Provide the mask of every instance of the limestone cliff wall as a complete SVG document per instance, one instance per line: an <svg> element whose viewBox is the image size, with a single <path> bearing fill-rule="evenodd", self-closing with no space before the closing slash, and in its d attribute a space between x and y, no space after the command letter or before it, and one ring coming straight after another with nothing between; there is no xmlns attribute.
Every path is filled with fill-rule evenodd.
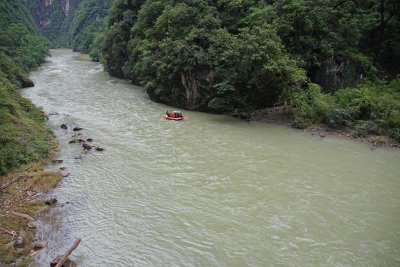
<svg viewBox="0 0 400 267"><path fill-rule="evenodd" d="M87 31L92 32L98 30L102 25L102 21L107 14L109 9L111 6L111 0L27 0L27 4L33 18L43 34L50 40L53 48L62 47L66 47L70 48L74 47L74 43L79 42L86 28L91 26L93 23L97 23L96 26Z"/></svg>
<svg viewBox="0 0 400 267"><path fill-rule="evenodd" d="M309 75L313 82L319 84L324 92L331 93L339 89L348 87L352 87L360 83L363 77L363 72L362 68L359 64L349 57L342 55L338 54L324 61L319 67L314 69L310 71Z"/></svg>

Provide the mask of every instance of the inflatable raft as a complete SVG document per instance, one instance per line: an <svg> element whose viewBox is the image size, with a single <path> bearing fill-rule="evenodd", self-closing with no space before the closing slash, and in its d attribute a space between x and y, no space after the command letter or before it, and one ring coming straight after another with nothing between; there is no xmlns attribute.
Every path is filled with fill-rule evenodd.
<svg viewBox="0 0 400 267"><path fill-rule="evenodd" d="M167 111L166 114L166 119L171 120L180 121L178 120L183 120L183 116L181 111L173 111L171 112Z"/></svg>
<svg viewBox="0 0 400 267"><path fill-rule="evenodd" d="M167 115L166 114L166 119L171 120L180 121L178 120L183 120L184 119L182 115L182 117L171 117Z"/></svg>

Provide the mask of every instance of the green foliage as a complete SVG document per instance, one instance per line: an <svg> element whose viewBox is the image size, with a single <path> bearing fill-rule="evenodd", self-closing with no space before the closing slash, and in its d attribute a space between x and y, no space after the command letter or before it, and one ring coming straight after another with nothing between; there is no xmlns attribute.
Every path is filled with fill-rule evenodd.
<svg viewBox="0 0 400 267"><path fill-rule="evenodd" d="M0 74L0 161L0 175L1 175L21 165L36 161L45 156L49 153L50 146L49 141L51 138L51 134L44 124L44 116L41 111L34 106L31 102L21 97L15 86L8 81Z"/></svg>
<svg viewBox="0 0 400 267"><path fill-rule="evenodd" d="M14 63L11 58L4 53L5 52L0 51L0 75L5 77L14 84L23 87L28 87L33 86L33 82L29 79L28 74L21 68Z"/></svg>
<svg viewBox="0 0 400 267"><path fill-rule="evenodd" d="M0 1L0 30L5 29L8 25L21 23L23 25L28 28L29 32L36 34L39 32L32 18L29 13L24 0L14 0L12 1ZM1 43L5 39L1 38Z"/></svg>
<svg viewBox="0 0 400 267"><path fill-rule="evenodd" d="M303 128L313 123L323 122L334 128L354 128L359 135L387 133L393 137L398 136L399 119L398 98L398 80L379 82L379 78L392 78L399 73L400 39L400 6L393 0L342 1L316 0L286 0L270 1L252 0L218 1L197 0L193 1L183 0L173 1L115 0L108 16L104 33L96 38L96 47L102 44L101 51L106 69L113 75L130 79L135 83L142 85L153 100L185 108L218 112L227 112L237 109L248 110L284 104L288 99L293 107L294 126ZM365 78L361 86L341 90L331 95L322 94L319 86L309 81L316 81L315 73L339 79L327 85L341 88L351 83L359 83L361 74L374 82L368 83ZM343 72L340 78L340 69L345 68L348 63L348 73Z"/></svg>
<svg viewBox="0 0 400 267"><path fill-rule="evenodd" d="M59 47L68 47L83 53L89 53L94 49L93 45L96 35L103 30L103 19L107 14L111 6L111 0L104 0L100 1L96 0L68 1L68 5L63 1L52 1L46 5L43 0L28 0L27 2L30 10L33 15L37 25L40 27L42 33L51 40L51 46L56 48Z"/></svg>
<svg viewBox="0 0 400 267"><path fill-rule="evenodd" d="M48 43L47 39L38 35L37 29L34 25L33 21L26 8L24 1L18 0L11 3L2 1L0 5L0 75L5 77L15 85L25 87L34 85L29 79L27 71L37 67L43 62L48 53Z"/></svg>
<svg viewBox="0 0 400 267"><path fill-rule="evenodd" d="M275 23L278 27L278 33L289 52L303 61L304 66L308 71L320 66L322 62L334 55L340 54L347 55L360 64L366 73L370 73L373 63L384 71L395 75L399 73L400 39L400 6L396 0L339 1L321 0L316 1L304 0L296 0L288 1L276 1L270 6L263 6L251 9L250 18Z"/></svg>
<svg viewBox="0 0 400 267"><path fill-rule="evenodd" d="M398 14L400 10L393 0L378 1L372 0L361 2L354 1L302 0L288 0L270 1L252 0L228 1L224 0L212 1L201 0L191 1L180 0L175 1L115 0L108 16L105 34L98 40L103 40L102 52L106 69L114 76L129 78L147 88L151 98L158 101L194 109L202 109L221 112L236 108L251 109L280 104L287 99L291 92L306 83L305 72L312 77L316 70L337 55L342 55L356 63L355 70L343 79L356 83L355 74L360 72L375 78L377 67L381 68L387 73L397 68L393 60L388 65L379 59L390 50L395 59L399 56L397 30L399 25ZM378 39L373 32L380 32ZM394 37L387 33L395 33Z"/></svg>
<svg viewBox="0 0 400 267"><path fill-rule="evenodd" d="M111 1L109 0L97 1L99 0L84 0L77 9L76 13L73 17L73 20L70 27L69 32L70 40L72 37L72 46L73 50L88 54L94 49L94 43L95 39L103 29L103 20L106 16L111 6ZM97 55L96 60L100 59Z"/></svg>
<svg viewBox="0 0 400 267"><path fill-rule="evenodd" d="M354 112L353 110L349 108L344 108L339 106L333 105L330 111L330 115L326 121L327 125L329 125L331 128L338 129L346 127L353 125L354 121L354 117L353 116Z"/></svg>
<svg viewBox="0 0 400 267"><path fill-rule="evenodd" d="M286 54L274 27L266 24L241 27L240 23L232 30L224 28L226 10L221 6L229 6L230 12L244 7L240 2L228 3L204 1L115 1L108 18L108 23L103 45L103 53L106 69L113 75L120 77L128 77L144 86L152 99L162 102L194 109L211 110L219 112L237 108L250 109L268 106L279 102L306 77L304 72L298 68L296 62ZM241 12L244 17L248 12Z"/></svg>
<svg viewBox="0 0 400 267"><path fill-rule="evenodd" d="M354 127L357 136L361 137L365 137L371 134L378 135L379 135L383 134L382 130L376 122L372 121L365 121L361 120L357 122L357 123Z"/></svg>
<svg viewBox="0 0 400 267"><path fill-rule="evenodd" d="M6 2L2 1L0 4L0 52L0 175L29 162L36 161L48 154L50 147L49 140L51 139L51 135L44 124L44 116L40 110L35 107L32 103L22 97L18 91L18 87L34 86L29 79L27 72L42 63L48 54L48 41L43 37L39 36L30 16L26 9L24 1L14 1Z"/></svg>
<svg viewBox="0 0 400 267"><path fill-rule="evenodd" d="M294 125L299 128L304 128L310 125L311 123L319 121L325 121L329 115L329 108L330 104L329 102L329 98L321 92L320 87L316 84L308 83L305 89L295 90L290 96L290 102L294 108L293 114L294 116Z"/></svg>
<svg viewBox="0 0 400 267"><path fill-rule="evenodd" d="M92 60L95 61L100 62L98 61L104 62L101 51L103 40L104 42L104 33L102 32L96 32L98 33L94 33L94 38L93 42L91 46L90 52L89 54Z"/></svg>
<svg viewBox="0 0 400 267"><path fill-rule="evenodd" d="M104 37L102 52L104 60L105 68L111 75L118 77L124 77L123 67L128 60L128 53L127 48L131 33L131 29L137 17L137 13L144 1L140 0L119 0L114 2L107 18L107 26Z"/></svg>
<svg viewBox="0 0 400 267"><path fill-rule="evenodd" d="M32 69L40 65L48 54L48 43L47 39L36 34L30 32L27 26L26 26L21 23L17 23L15 24L11 24L3 28L5 30L0 30L0 37L3 41L0 45L0 51L9 57L13 59L13 63L20 67L25 71Z"/></svg>
<svg viewBox="0 0 400 267"><path fill-rule="evenodd" d="M308 126L306 122L309 124L317 122L324 122L332 128L354 128L357 135L363 137L371 134L380 135L387 135L399 141L400 119L400 80L396 79L390 82L378 81L374 83L366 82L356 88L349 88L337 91L335 94L330 96L321 94L317 88L310 88L292 93L291 98L291 102L294 108L293 120L295 125Z"/></svg>

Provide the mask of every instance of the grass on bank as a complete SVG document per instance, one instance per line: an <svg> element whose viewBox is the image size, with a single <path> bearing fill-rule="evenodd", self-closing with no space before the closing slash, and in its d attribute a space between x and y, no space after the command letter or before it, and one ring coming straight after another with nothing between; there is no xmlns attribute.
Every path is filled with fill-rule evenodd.
<svg viewBox="0 0 400 267"><path fill-rule="evenodd" d="M11 214L11 212L19 212L33 217L36 212L47 207L44 200L38 196L48 192L56 186L61 179L61 174L57 172L44 171L44 168L49 164L55 153L57 146L53 141L51 152L47 158L39 162L33 163L19 168L0 177L0 185L3 185L10 181L14 181L19 177L25 177L12 184L1 192L0 197L0 262L9 264L17 262L17 266L28 266L33 259L28 255L32 252L34 244L34 233L35 229L32 229L27 226L28 220ZM19 235L23 232L24 244L19 248L15 248L12 242L15 238L12 233Z"/></svg>
<svg viewBox="0 0 400 267"><path fill-rule="evenodd" d="M45 116L43 112L32 104L30 101L22 97L17 87L6 79L0 72L0 176L20 166L39 160L48 155L51 148L51 140L52 136L51 131L45 125Z"/></svg>
<svg viewBox="0 0 400 267"><path fill-rule="evenodd" d="M32 216L40 209L45 207L44 200L35 200L35 196L45 193L56 186L61 178L61 174L57 172L50 172L44 171L44 167L49 164L55 153L57 146L51 132L45 125L46 118L43 112L28 100L22 97L18 87L23 83L18 79L3 72L5 68L0 68L0 188L19 178L18 181L9 185L0 192L0 263L10 264L17 262L17 266L28 266L31 260L29 256L33 245L34 230L27 227L27 220L11 214L11 212L18 212ZM19 248L15 248L12 242L16 237L12 233L19 235L23 234L24 242Z"/></svg>

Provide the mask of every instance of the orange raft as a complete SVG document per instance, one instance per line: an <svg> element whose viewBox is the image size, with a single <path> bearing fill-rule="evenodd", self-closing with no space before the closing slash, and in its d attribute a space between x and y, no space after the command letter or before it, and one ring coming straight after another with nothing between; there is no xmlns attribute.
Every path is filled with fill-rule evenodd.
<svg viewBox="0 0 400 267"><path fill-rule="evenodd" d="M182 120L185 118L181 117L171 117L167 115L166 114L166 119L171 120L180 121L178 120Z"/></svg>
<svg viewBox="0 0 400 267"><path fill-rule="evenodd" d="M171 120L180 121L178 120L183 120L183 116L181 111L173 111L171 112L167 111L166 114L166 119Z"/></svg>

